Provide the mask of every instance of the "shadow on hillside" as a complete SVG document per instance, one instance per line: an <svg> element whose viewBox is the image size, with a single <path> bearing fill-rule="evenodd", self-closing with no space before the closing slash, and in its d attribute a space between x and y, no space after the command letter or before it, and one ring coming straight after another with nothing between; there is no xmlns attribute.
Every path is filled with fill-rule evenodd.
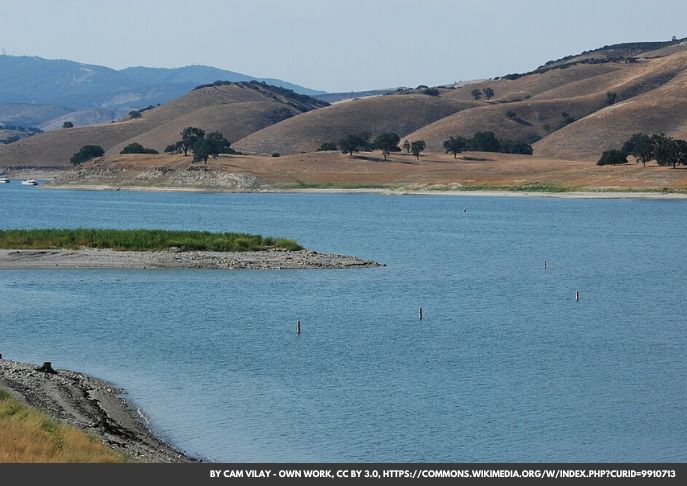
<svg viewBox="0 0 687 486"><path fill-rule="evenodd" d="M358 155L350 158L352 159L361 160L370 162L391 163L397 163L413 165L417 165L417 161L413 160L401 160L397 158L393 158L393 156L389 156L389 158L385 161L383 157L371 156Z"/></svg>

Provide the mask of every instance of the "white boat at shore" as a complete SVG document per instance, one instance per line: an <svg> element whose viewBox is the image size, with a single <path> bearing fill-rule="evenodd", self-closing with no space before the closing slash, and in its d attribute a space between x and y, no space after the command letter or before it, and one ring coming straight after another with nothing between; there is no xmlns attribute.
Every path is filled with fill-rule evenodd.
<svg viewBox="0 0 687 486"><path fill-rule="evenodd" d="M21 185L26 185L37 186L38 184L38 182L36 180L32 179L25 179L21 181Z"/></svg>
<svg viewBox="0 0 687 486"><path fill-rule="evenodd" d="M2 176L0 176L0 184L6 184L10 183L10 179L6 177Z"/></svg>

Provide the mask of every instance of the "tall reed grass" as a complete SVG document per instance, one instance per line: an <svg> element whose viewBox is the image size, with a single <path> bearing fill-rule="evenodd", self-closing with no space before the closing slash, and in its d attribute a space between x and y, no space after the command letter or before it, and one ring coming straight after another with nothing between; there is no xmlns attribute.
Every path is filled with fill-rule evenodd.
<svg viewBox="0 0 687 486"><path fill-rule="evenodd" d="M110 249L124 251L137 251L166 250L177 248L182 251L215 251L219 252L242 251L261 251L273 249L298 250L303 249L296 241L285 239L238 233L219 233L196 231L174 231L154 229L145 229L123 230L78 228L76 229L12 229L0 230L0 248L11 249L46 249L53 248L72 249L89 248Z"/></svg>

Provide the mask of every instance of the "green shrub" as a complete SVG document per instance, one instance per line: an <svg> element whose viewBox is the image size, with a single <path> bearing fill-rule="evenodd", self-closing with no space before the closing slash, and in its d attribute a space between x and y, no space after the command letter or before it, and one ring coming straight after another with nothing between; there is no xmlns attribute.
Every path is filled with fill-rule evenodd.
<svg viewBox="0 0 687 486"><path fill-rule="evenodd" d="M124 147L120 152L120 154L156 154L160 153L157 150L143 147L141 144L134 142Z"/></svg>
<svg viewBox="0 0 687 486"><path fill-rule="evenodd" d="M319 151L337 151L338 149L337 144L332 142L324 142L326 143L322 143L318 150Z"/></svg>
<svg viewBox="0 0 687 486"><path fill-rule="evenodd" d="M77 152L71 157L70 161L72 165L79 165L89 161L94 158L103 156L105 152L103 148L99 146L95 145L85 145Z"/></svg>
<svg viewBox="0 0 687 486"><path fill-rule="evenodd" d="M627 163L627 157L622 151L613 149L615 150L604 151L601 157L597 163L598 166L606 165L610 165L623 164Z"/></svg>
<svg viewBox="0 0 687 486"><path fill-rule="evenodd" d="M422 90L422 93L429 96L439 96L440 94L439 90L436 88L427 88Z"/></svg>

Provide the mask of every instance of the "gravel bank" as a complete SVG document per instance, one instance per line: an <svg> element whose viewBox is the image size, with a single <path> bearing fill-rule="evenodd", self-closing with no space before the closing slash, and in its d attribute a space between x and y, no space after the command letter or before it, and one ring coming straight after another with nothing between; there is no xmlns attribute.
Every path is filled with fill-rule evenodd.
<svg viewBox="0 0 687 486"><path fill-rule="evenodd" d="M44 250L23 250L1 249L0 254L0 269L59 268L99 268L122 269L179 269L184 268L209 269L339 269L361 267L375 267L380 265L374 262L360 259L355 257L316 252L308 250L292 251L227 252L204 252L144 251L140 252L93 249L69 250L56 249Z"/></svg>
<svg viewBox="0 0 687 486"><path fill-rule="evenodd" d="M122 398L123 391L106 382L80 373L57 369L55 374L36 371L36 365L0 359L0 387L8 388L13 396L37 408L51 416L69 423L102 439L104 443L116 450L127 454L135 460L146 462L163 463L195 462L196 460L173 448L155 436L147 427L143 416Z"/></svg>

